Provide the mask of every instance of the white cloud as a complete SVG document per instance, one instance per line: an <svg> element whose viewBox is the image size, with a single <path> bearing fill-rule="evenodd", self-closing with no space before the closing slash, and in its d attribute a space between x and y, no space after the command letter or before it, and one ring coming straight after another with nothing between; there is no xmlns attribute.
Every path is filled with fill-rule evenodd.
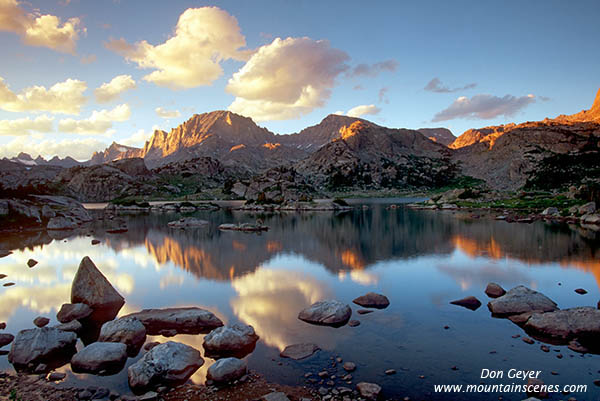
<svg viewBox="0 0 600 401"><path fill-rule="evenodd" d="M322 107L330 96L331 89L334 85L336 77L348 68L345 63L349 58L345 52L330 47L329 42L322 40L317 41L305 37L299 38L276 39L270 44L262 46L249 60L229 81L226 90L237 97L229 107L231 111L251 117L257 121L298 118L318 107Z"/></svg>
<svg viewBox="0 0 600 401"><path fill-rule="evenodd" d="M118 142L124 145L138 147L142 147L145 143L153 134L153 132L160 129L158 125L154 125L151 132L147 132L143 129L140 129L134 133L134 134L127 138Z"/></svg>
<svg viewBox="0 0 600 401"><path fill-rule="evenodd" d="M469 83L462 87L450 88L442 83L439 78L435 77L425 86L424 90L427 91L439 93L451 93L474 88L477 86L477 83Z"/></svg>
<svg viewBox="0 0 600 401"><path fill-rule="evenodd" d="M59 121L58 128L60 132L82 134L110 134L110 130L113 122L120 122L128 120L132 114L128 104L121 104L110 110L105 109L98 111L93 111L91 116L89 118L80 120L70 119L63 119Z"/></svg>
<svg viewBox="0 0 600 401"><path fill-rule="evenodd" d="M43 115L31 120L29 117L12 120L0 120L0 135L20 136L33 134L33 132L44 133L53 132L53 124L54 118Z"/></svg>
<svg viewBox="0 0 600 401"><path fill-rule="evenodd" d="M111 81L107 83L103 83L101 86L94 90L94 94L98 103L105 103L109 102L118 98L120 94L128 90L136 88L136 83L130 75L119 75L114 77Z"/></svg>
<svg viewBox="0 0 600 401"><path fill-rule="evenodd" d="M161 107L159 107L155 109L155 111L156 115L162 118L168 119L171 118L176 118L181 116L181 113L177 110L167 110Z"/></svg>
<svg viewBox="0 0 600 401"><path fill-rule="evenodd" d="M487 94L479 94L469 98L462 96L458 98L447 108L437 113L432 120L432 122L439 122L458 118L479 119L491 119L502 115L506 117L512 116L525 108L531 103L535 103L536 99L534 95L530 94L526 96L516 97L512 95L507 95L503 97L499 97Z"/></svg>
<svg viewBox="0 0 600 401"><path fill-rule="evenodd" d="M54 113L75 114L79 114L81 108L87 100L83 93L87 88L87 84L83 81L68 79L63 82L56 83L48 89L43 86L34 86L23 89L20 93L15 93L7 86L2 77L0 77L0 109L13 112L36 111L48 111Z"/></svg>
<svg viewBox="0 0 600 401"><path fill-rule="evenodd" d="M175 89L190 88L210 84L222 75L221 62L228 59L241 60L246 60L250 52L238 50L246 46L245 38L241 33L236 18L216 7L188 8L180 15L174 35L162 44L153 45L144 40L131 45L123 39L113 40L106 44L107 48L120 54L130 61L135 62L140 68L156 70L142 78L144 80Z"/></svg>
<svg viewBox="0 0 600 401"><path fill-rule="evenodd" d="M75 54L76 43L80 34L86 31L84 27L80 27L81 23L80 18L71 18L63 23L57 16L47 14L42 16L38 13L27 13L20 7L20 3L16 0L0 0L0 31L6 31L18 34L26 45L50 48L62 52Z"/></svg>
<svg viewBox="0 0 600 401"><path fill-rule="evenodd" d="M360 117L364 115L378 115L381 110L381 109L372 104L370 105L360 105L353 108L349 110L346 114L351 117Z"/></svg>
<svg viewBox="0 0 600 401"><path fill-rule="evenodd" d="M0 145L0 157L12 157L24 151L29 154L34 158L40 155L47 159L56 156L63 157L70 156L78 160L88 160L93 152L102 150L107 147L106 143L100 141L94 138L81 138L70 140L51 140L37 141L30 137L22 136L16 138L7 144Z"/></svg>

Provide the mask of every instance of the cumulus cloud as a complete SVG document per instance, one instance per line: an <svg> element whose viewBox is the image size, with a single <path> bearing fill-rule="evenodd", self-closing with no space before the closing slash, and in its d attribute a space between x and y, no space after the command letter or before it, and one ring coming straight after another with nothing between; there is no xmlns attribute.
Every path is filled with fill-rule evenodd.
<svg viewBox="0 0 600 401"><path fill-rule="evenodd" d="M203 7L201 8L189 8L180 15L174 35L162 44L153 45L144 40L133 44L127 43L124 39L112 40L106 44L107 48L121 55L141 68L156 70L147 75L143 79L160 86L165 86L174 89L189 88L210 84L222 75L223 71L220 64L224 59L245 60L249 57L249 51L239 50L246 46L245 37L241 34L237 19L226 12L216 7Z"/></svg>
<svg viewBox="0 0 600 401"><path fill-rule="evenodd" d="M136 83L130 75L119 75L114 77L111 81L107 83L103 83L101 86L94 90L94 94L98 103L105 103L109 102L118 98L120 94L128 90L136 88Z"/></svg>
<svg viewBox="0 0 600 401"><path fill-rule="evenodd" d="M105 109L98 111L93 111L90 117L86 119L77 120L73 119L63 119L59 121L58 128L60 132L82 134L106 134L112 127L113 122L120 122L128 120L132 114L128 104L121 104L110 110Z"/></svg>
<svg viewBox="0 0 600 401"><path fill-rule="evenodd" d="M345 52L330 47L329 42L324 40L315 41L307 37L297 38L289 38L285 39L275 38L272 43L262 46L229 81L226 90L237 97L229 107L231 111L251 117L257 121L298 118L318 107L322 107L329 98L337 76L348 68L345 62L350 58Z"/></svg>
<svg viewBox="0 0 600 401"><path fill-rule="evenodd" d="M53 131L53 122L54 118L43 115L34 119L28 118L30 117L11 120L0 120L0 135L18 136L29 135L35 132L38 133L47 133Z"/></svg>
<svg viewBox="0 0 600 401"><path fill-rule="evenodd" d="M34 86L23 89L20 93L13 92L0 76L0 109L13 112L38 111L48 111L54 113L75 114L79 114L81 108L87 100L83 93L87 88L87 84L83 81L68 79L63 82L56 83L48 89L43 86Z"/></svg>
<svg viewBox="0 0 600 401"><path fill-rule="evenodd" d="M168 119L171 118L176 118L181 116L181 113L177 110L167 110L161 107L157 107L155 110L156 115L162 118Z"/></svg>
<svg viewBox="0 0 600 401"><path fill-rule="evenodd" d="M424 90L437 93L451 93L474 88L477 86L477 83L469 83L462 87L452 88L452 89L442 83L439 78L435 77L425 86Z"/></svg>
<svg viewBox="0 0 600 401"><path fill-rule="evenodd" d="M348 75L352 77L374 77L378 75L383 72L395 72L398 67L398 61L391 59L385 61L372 64L358 64L348 72Z"/></svg>
<svg viewBox="0 0 600 401"><path fill-rule="evenodd" d="M81 22L79 18L71 18L64 22L58 17L50 14L42 15L38 13L26 13L17 0L0 0L0 31L6 31L15 33L19 35L25 44L33 46L46 47L61 52L75 54L76 43L80 34L85 33L85 28L81 26Z"/></svg>
<svg viewBox="0 0 600 401"><path fill-rule="evenodd" d="M378 115L381 110L381 109L372 104L370 105L360 105L353 108L349 110L346 114L347 116L354 117L360 117L366 115Z"/></svg>
<svg viewBox="0 0 600 401"><path fill-rule="evenodd" d="M19 153L25 151L33 157L41 156L48 159L54 156L58 156L62 158L70 156L78 160L85 160L89 159L93 152L106 148L107 144L94 138L81 138L70 140L50 140L38 141L30 137L25 136L21 136L6 144L0 145L0 157L11 157L15 156Z"/></svg>
<svg viewBox="0 0 600 401"><path fill-rule="evenodd" d="M479 119L491 119L502 115L506 117L512 116L526 107L531 103L535 103L536 99L534 95L530 94L525 96L517 97L510 95L499 97L487 94L480 94L474 96L470 99L466 97L460 97L453 102L449 107L436 114L431 122L439 122L458 118Z"/></svg>

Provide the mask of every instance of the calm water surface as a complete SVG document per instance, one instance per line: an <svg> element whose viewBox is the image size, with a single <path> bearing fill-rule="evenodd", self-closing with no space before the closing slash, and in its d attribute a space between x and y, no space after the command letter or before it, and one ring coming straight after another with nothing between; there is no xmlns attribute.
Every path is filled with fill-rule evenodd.
<svg viewBox="0 0 600 401"><path fill-rule="evenodd" d="M600 356L576 354L563 346L552 346L550 353L541 352L539 343L529 345L511 336L525 333L508 320L492 318L485 305L473 312L448 302L472 294L486 304L485 285L492 280L507 288L522 284L543 292L563 308L596 304L599 298L600 268L600 241L595 233L551 223L511 224L486 217L474 219L465 213L418 211L402 208L387 210L388 203L402 200L362 201L370 206L339 214L327 212L277 214L257 214L227 210L191 214L210 221L210 227L185 231L168 229L167 223L181 216L175 213L123 216L130 230L122 234L106 234L109 222L97 222L81 233L17 235L0 239L0 248L13 249L13 254L0 260L0 272L9 276L1 281L17 283L12 287L0 287L0 321L8 322L6 331L15 334L20 330L33 327L32 320L39 314L51 318L51 325L56 323L56 313L63 303L69 302L71 282L81 259L88 255L127 300L120 316L146 308L197 306L211 310L227 324L239 322L252 325L261 338L254 352L246 358L250 368L265 374L269 380L304 386L306 371L315 373L330 365L332 355L357 363L353 382L366 381L380 383L386 397L419 399L496 400L500 394L433 395L433 384L521 383L517 380L484 380L479 377L482 369L542 370L540 377L548 384L588 384L587 394L571 394L579 400L599 400L600 391L592 382L600 377ZM362 324L357 327L330 328L310 325L297 319L298 311L318 300L335 298L351 304L352 299L372 290L387 295L392 305L367 315L352 314ZM58 369L69 374L65 385L97 385L128 393L126 368L117 375L102 377L71 373L68 365ZM294 361L279 358L279 352L287 345L303 342L317 343L323 350L306 360ZM271 229L262 235L219 231L217 225L227 222L251 222L260 216ZM202 350L203 335L181 335L173 338ZM206 364L190 379L202 384L212 360L206 357ZM0 370L12 370L5 354L0 357ZM522 400L525 394L501 394L505 400ZM40 263L30 270L25 263L32 257ZM589 293L582 296L572 290L583 286ZM170 339L148 336L148 341L166 341ZM397 375L385 376L386 369L396 369ZM91 246L91 238L102 240L100 245ZM556 393L551 399L567 398ZM127 367L140 357L129 359Z"/></svg>

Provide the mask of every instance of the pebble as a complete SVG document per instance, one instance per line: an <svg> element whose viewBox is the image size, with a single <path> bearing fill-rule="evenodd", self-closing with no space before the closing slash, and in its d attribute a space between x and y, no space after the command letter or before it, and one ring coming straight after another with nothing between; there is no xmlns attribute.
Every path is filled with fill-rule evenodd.
<svg viewBox="0 0 600 401"><path fill-rule="evenodd" d="M549 352L550 350L551 349L547 346L546 345L542 345L540 348L543 352Z"/></svg>
<svg viewBox="0 0 600 401"><path fill-rule="evenodd" d="M534 340L528 337L524 337L523 336L522 341L528 344L534 344Z"/></svg>
<svg viewBox="0 0 600 401"><path fill-rule="evenodd" d="M396 374L396 370L394 369L389 369L384 372L387 375L391 375Z"/></svg>
<svg viewBox="0 0 600 401"><path fill-rule="evenodd" d="M352 362L345 362L343 365L343 369L347 371L347 372L351 372L355 370L356 368L356 364Z"/></svg>
<svg viewBox="0 0 600 401"><path fill-rule="evenodd" d="M576 290L575 288L575 292L578 294L582 295L587 294L587 291L585 289L581 288L577 288Z"/></svg>
<svg viewBox="0 0 600 401"><path fill-rule="evenodd" d="M352 327L356 327L360 325L360 321L356 320L351 320L348 322L348 326Z"/></svg>
<svg viewBox="0 0 600 401"><path fill-rule="evenodd" d="M318 376L322 378L327 378L329 375L327 371L322 371L318 373Z"/></svg>
<svg viewBox="0 0 600 401"><path fill-rule="evenodd" d="M357 313L362 315L367 314L374 312L373 310L364 309L361 309L357 310Z"/></svg>

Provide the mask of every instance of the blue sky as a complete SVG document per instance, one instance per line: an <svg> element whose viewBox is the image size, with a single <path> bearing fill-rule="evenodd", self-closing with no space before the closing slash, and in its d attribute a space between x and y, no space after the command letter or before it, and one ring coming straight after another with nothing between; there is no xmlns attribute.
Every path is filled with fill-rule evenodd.
<svg viewBox="0 0 600 401"><path fill-rule="evenodd" d="M146 1L140 0L96 1L86 0L34 1L0 0L0 44L3 54L0 70L5 95L0 86L0 156L10 156L21 150L46 156L71 154L81 159L114 141L140 146L155 127L170 130L194 114L225 108L253 117L259 124L279 133L295 132L335 112L351 113L389 127L449 127L457 136L469 128L540 119L589 108L600 85L599 1L526 1L426 1L418 2L382 1L369 4L357 1ZM102 102L95 94L95 89L121 75L125 86L113 85L116 89ZM64 88L72 97L65 105L51 86L71 80ZM173 38L177 41L160 52L158 47ZM37 97L31 95L34 86L45 87ZM190 55L191 64L180 65L185 55ZM214 35L205 41L201 31ZM148 77L160 72L158 79Z"/></svg>

